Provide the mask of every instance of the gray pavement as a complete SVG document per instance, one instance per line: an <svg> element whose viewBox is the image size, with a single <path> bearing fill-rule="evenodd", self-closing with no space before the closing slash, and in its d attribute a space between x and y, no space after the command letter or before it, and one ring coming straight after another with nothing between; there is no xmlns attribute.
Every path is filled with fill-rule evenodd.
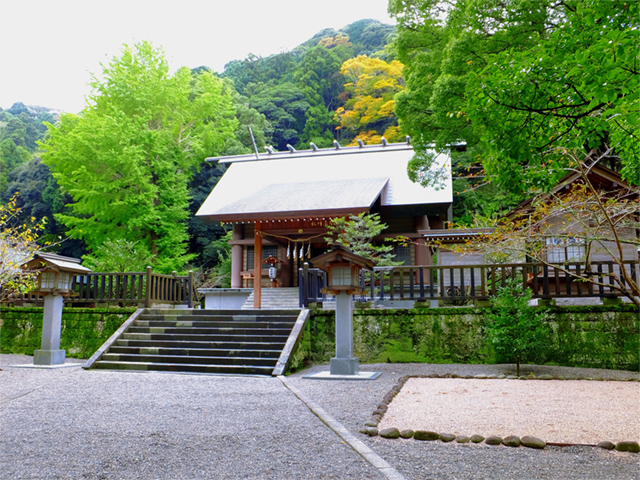
<svg viewBox="0 0 640 480"><path fill-rule="evenodd" d="M365 365L360 368L384 372L378 380L351 382L302 379L302 372L283 379L274 378L95 371L85 371L78 367L53 370L18 369L8 365L31 363L32 357L0 354L0 479L383 479L387 478L426 479L639 479L638 455L608 451L587 447L548 447L542 451L528 449L370 438L357 433L381 399L402 375L433 373L496 373L502 366L472 365ZM306 372L327 369L318 366Z"/></svg>

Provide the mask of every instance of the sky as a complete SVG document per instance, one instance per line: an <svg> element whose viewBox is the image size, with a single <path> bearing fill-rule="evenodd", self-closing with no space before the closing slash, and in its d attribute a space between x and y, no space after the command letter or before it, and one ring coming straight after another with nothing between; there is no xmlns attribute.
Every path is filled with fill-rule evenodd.
<svg viewBox="0 0 640 480"><path fill-rule="evenodd" d="M373 18L388 24L394 24L387 14L387 0L91 0L0 0L0 108L10 108L15 102L52 108L77 114L85 105L92 74L100 76L102 63L107 65L114 56L119 56L123 45L146 41L164 49L172 72L183 66L192 68L204 65L220 73L228 61L244 59L251 53L262 57L291 50L325 28L339 29L362 18Z"/></svg>

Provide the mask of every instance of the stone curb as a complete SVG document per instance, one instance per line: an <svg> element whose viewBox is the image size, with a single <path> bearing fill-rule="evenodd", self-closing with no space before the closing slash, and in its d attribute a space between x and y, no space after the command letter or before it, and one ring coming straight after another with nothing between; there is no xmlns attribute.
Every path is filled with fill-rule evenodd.
<svg viewBox="0 0 640 480"><path fill-rule="evenodd" d="M311 412L315 415L341 438L357 453L366 461L379 471L384 477L390 480L406 480L403 476L382 458L361 441L352 434L337 420L328 414L325 410L287 381L286 377L282 376L278 376L282 383L287 388L308 407ZM377 428L372 429L376 431L374 436L378 434Z"/></svg>
<svg viewBox="0 0 640 480"><path fill-rule="evenodd" d="M495 436L483 437L479 435L465 436L455 436L449 433L439 433L435 432L406 430L400 431L394 427L379 432L377 428L392 401L401 390L406 382L412 378L445 378L490 380L494 379L533 380L576 380L599 381L639 381L640 379L633 378L605 380L599 377L584 377L566 378L561 376L541 375L537 377L532 374L526 376L504 375L484 375L430 374L428 375L408 375L400 377L396 385L391 388L373 412L370 420L366 422L360 432L369 436L379 436L390 439L404 438L403 439L413 438L420 441L430 441L439 440L444 443L452 442L459 443L484 443L490 445L499 445L513 447L518 447L522 446L537 449L544 449L546 445L555 446L585 446L596 447L607 450L636 453L640 453L640 443L633 441L623 441L616 444L608 441L602 441L595 445L584 444L546 442L534 436L527 436L520 438L514 435L503 438Z"/></svg>

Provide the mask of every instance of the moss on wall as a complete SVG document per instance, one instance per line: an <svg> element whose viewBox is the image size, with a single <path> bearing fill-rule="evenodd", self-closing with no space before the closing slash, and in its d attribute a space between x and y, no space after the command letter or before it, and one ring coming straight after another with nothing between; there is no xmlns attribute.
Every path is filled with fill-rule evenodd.
<svg viewBox="0 0 640 480"><path fill-rule="evenodd" d="M506 361L497 355L488 341L484 329L485 315L490 307L484 308L453 308L397 310L357 310L354 314L354 354L364 363L397 362L454 363L501 363ZM639 370L640 318L635 306L623 305L619 306L585 306L548 308L543 311L552 331L552 336L548 350L542 359L543 363L571 366ZM335 355L334 336L334 315L332 311L317 310L312 312L309 324L296 356L296 362L300 367L313 363L325 363Z"/></svg>
<svg viewBox="0 0 640 480"><path fill-rule="evenodd" d="M135 308L107 308L103 309L65 308L62 315L61 338L61 349L66 350L66 356L74 358L89 358L124 322L135 310ZM17 308L3 307L0 310L0 353L8 353L33 355L34 350L40 349L42 332L43 308L34 308L21 307Z"/></svg>

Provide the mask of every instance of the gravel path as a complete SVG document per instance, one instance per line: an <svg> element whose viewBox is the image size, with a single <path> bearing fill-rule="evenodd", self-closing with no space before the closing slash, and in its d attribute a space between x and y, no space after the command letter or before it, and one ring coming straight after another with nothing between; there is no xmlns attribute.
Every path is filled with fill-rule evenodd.
<svg viewBox="0 0 640 480"><path fill-rule="evenodd" d="M278 378L271 378L87 371L76 367L57 370L16 369L6 366L33 362L31 357L0 354L0 478L5 479L292 479L377 479L385 478L324 424ZM544 450L382 439L357 433L384 396L402 376L435 373L484 374L502 373L504 366L470 365L382 365L362 365L362 370L383 371L383 375L375 381L348 382L301 379L302 372L286 379L342 424L407 479L629 479L639 478L638 454L611 452L588 447L548 447ZM608 375L629 376L628 372L604 372ZM309 371L326 370L326 365Z"/></svg>

